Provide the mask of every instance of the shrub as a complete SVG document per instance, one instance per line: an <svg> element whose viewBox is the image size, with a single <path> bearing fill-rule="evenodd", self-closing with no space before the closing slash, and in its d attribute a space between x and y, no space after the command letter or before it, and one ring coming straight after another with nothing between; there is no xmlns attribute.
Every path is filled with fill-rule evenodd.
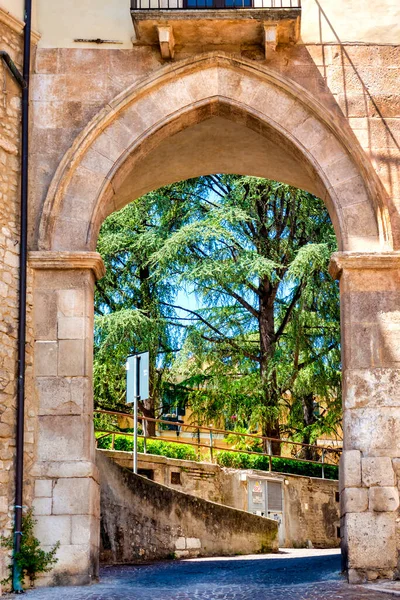
<svg viewBox="0 0 400 600"><path fill-rule="evenodd" d="M191 446L174 443L161 440L146 440L146 446L148 454L158 455L176 459L197 461L197 455L195 449ZM114 449L120 451L124 451L133 452L133 438L115 434ZM111 449L111 442L112 440L111 435L98 440L98 448L103 449ZM140 437L138 440L138 452L144 452L144 440Z"/></svg>
<svg viewBox="0 0 400 600"><path fill-rule="evenodd" d="M237 453L226 451L222 451L217 454L217 463L222 466L227 467L241 469L251 469L269 471L269 457L264 455L251 455L243 453ZM322 477L322 465L297 461L289 458L277 457L272 457L272 471L284 473L302 475L312 477ZM325 464L324 470L326 479L338 479L338 467L334 465L329 465Z"/></svg>
<svg viewBox="0 0 400 600"><path fill-rule="evenodd" d="M269 457L264 455L249 454L242 452L219 451L215 453L217 464L224 467L240 469L269 470ZM193 447L165 441L161 440L147 440L147 453L183 460L198 460L196 451ZM322 477L322 465L304 462L288 458L278 457L272 457L272 470L275 472L302 475L310 477ZM115 434L114 450L128 451L133 452L133 438ZM334 465L329 465L325 464L324 470L326 479L338 479L338 467ZM98 447L102 449L111 449L111 435L98 441ZM143 453L144 445L143 440L141 437L138 441L138 451Z"/></svg>
<svg viewBox="0 0 400 600"><path fill-rule="evenodd" d="M34 518L32 508L23 516L22 523L22 531L20 551L15 555L15 559L19 568L20 581L21 585L26 576L29 577L30 583L32 588L39 573L49 572L58 561L55 555L60 545L60 541L56 543L51 550L47 552L41 549L39 540L34 536L33 532L36 522ZM11 550L13 549L14 537L14 533L7 537L1 535L0 540L1 546ZM9 566L10 576L1 582L3 585L12 581L12 565Z"/></svg>

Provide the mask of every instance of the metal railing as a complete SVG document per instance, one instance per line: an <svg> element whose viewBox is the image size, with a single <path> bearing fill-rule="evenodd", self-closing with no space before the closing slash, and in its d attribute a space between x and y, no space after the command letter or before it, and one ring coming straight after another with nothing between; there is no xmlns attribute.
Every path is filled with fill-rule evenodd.
<svg viewBox="0 0 400 600"><path fill-rule="evenodd" d="M206 450L209 454L211 462L214 462L216 452L229 452L260 456L265 456L268 460L269 471L274 471L274 459L281 459L293 461L299 463L304 463L321 467L321 477L325 479L325 469L327 465L336 466L342 450L337 448L306 444L285 439L270 438L257 434L251 434L225 430L213 427L200 426L140 416L138 420L142 422L143 433L137 436L144 440L144 452L146 452L146 440L166 441L189 446L197 448L197 456L201 457L201 449ZM184 441L179 435L173 440L158 436L152 436L148 434L146 424L151 422L163 426L177 426L181 429L191 430L193 441ZM243 440L250 440L262 446L262 451L257 451L245 448L240 449L227 446L218 446L218 435L229 436L243 443ZM111 450L115 449L115 436L133 437L133 433L128 432L107 430L96 430L96 444L101 439L111 436ZM132 418L131 414L96 409L95 414L103 414ZM203 443L201 439L201 433L207 433L208 443ZM308 459L303 457L307 451L316 458Z"/></svg>
<svg viewBox="0 0 400 600"><path fill-rule="evenodd" d="M240 9L297 9L301 8L301 0L131 0L131 10L197 10Z"/></svg>

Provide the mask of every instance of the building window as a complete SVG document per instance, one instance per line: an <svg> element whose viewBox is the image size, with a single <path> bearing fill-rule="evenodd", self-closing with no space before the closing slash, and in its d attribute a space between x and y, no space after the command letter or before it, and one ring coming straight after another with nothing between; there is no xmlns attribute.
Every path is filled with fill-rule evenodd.
<svg viewBox="0 0 400 600"><path fill-rule="evenodd" d="M181 485L181 473L179 472L171 472L171 484L176 485Z"/></svg>

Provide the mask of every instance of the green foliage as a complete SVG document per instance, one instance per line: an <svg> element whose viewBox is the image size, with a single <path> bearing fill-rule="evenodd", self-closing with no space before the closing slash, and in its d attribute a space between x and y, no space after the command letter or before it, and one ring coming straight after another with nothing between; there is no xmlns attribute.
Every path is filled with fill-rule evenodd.
<svg viewBox="0 0 400 600"><path fill-rule="evenodd" d="M56 553L60 545L59 541L47 552L40 548L40 543L33 533L36 522L34 518L32 508L23 516L22 525L22 532L20 552L15 555L15 559L19 568L21 584L26 576L30 579L31 586L33 586L38 574L50 571L57 562ZM12 550L14 542L14 536L12 533L9 537L1 536L0 541L2 547ZM12 581L12 565L9 566L10 574L8 578L2 581L2 585Z"/></svg>
<svg viewBox="0 0 400 600"><path fill-rule="evenodd" d="M249 469L269 471L269 457L264 455L259 456L236 452L222 451L217 453L216 459L218 464L224 467L240 469ZM322 477L322 467L317 464L296 461L292 459L279 457L272 457L272 471L290 474L302 475L312 477ZM324 465L324 474L326 479L338 479L338 467L334 465Z"/></svg>
<svg viewBox="0 0 400 600"><path fill-rule="evenodd" d="M271 437L288 436L295 440L311 443L323 434L337 435L341 417L340 339L338 286L328 275L329 256L336 248L334 231L327 211L322 201L309 193L275 181L234 175L212 175L174 184L148 194L108 218L101 229L98 248L107 265L107 276L99 282L96 292L94 375L96 407L123 409L125 397L125 359L130 352L151 349L150 385L152 401L140 407L145 416L156 416L172 406L190 404L194 424L207 424L217 420L234 422L239 431L260 430ZM191 309L179 304L179 290L195 291L199 308Z"/></svg>
<svg viewBox="0 0 400 600"><path fill-rule="evenodd" d="M196 452L194 448L188 445L183 445L171 442L167 442L162 440L146 440L146 449L149 454L164 456L168 458L197 461L198 460ZM115 434L114 450L133 452L133 438ZM111 449L111 436L106 437L98 440L98 448L103 449ZM138 438L138 452L144 452L144 442L142 438Z"/></svg>

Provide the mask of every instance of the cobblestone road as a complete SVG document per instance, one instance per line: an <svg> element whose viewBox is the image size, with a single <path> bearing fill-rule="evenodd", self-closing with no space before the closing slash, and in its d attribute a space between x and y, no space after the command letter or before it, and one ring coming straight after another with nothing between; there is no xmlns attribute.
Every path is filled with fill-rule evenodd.
<svg viewBox="0 0 400 600"><path fill-rule="evenodd" d="M285 550L279 555L237 557L228 559L221 558L178 561L170 561L140 566L102 568L101 583L88 587L48 588L29 591L26 595L27 600L222 600L388 600L391 596L383 593L370 591L360 587L348 586L340 576L340 557L337 551L323 551Z"/></svg>

